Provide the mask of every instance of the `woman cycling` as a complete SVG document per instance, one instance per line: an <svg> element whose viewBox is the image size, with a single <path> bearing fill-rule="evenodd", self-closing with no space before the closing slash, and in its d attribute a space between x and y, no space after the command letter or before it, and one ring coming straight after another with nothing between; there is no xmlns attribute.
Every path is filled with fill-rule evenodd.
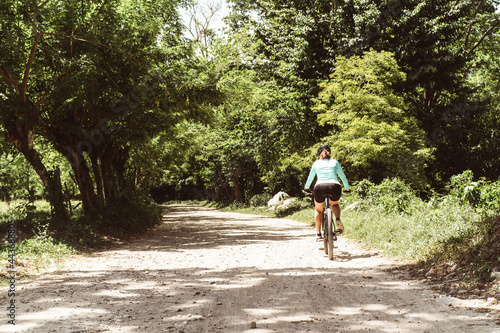
<svg viewBox="0 0 500 333"><path fill-rule="evenodd" d="M317 181L314 190L315 211L314 216L315 223L318 239L322 239L321 230L322 215L325 197L329 194L331 199L330 203L332 211L336 218L336 226L339 233L343 232L344 228L340 218L341 210L339 205L339 201L341 196L341 186L338 180L337 176L339 176L345 188L345 192L350 192L349 185L346 177L339 162L335 159L331 159L331 151L329 146L325 145L321 145L318 150L318 160L313 164L306 182L304 190L311 193L309 188L316 175Z"/></svg>

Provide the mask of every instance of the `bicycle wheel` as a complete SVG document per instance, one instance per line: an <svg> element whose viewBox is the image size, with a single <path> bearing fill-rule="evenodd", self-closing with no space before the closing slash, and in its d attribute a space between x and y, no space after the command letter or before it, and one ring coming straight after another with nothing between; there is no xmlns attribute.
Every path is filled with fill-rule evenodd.
<svg viewBox="0 0 500 333"><path fill-rule="evenodd" d="M323 211L323 216L322 225L323 235L324 251L327 256L328 254L328 232L327 221L327 217L326 210Z"/></svg>
<svg viewBox="0 0 500 333"><path fill-rule="evenodd" d="M327 220L328 240L328 254L329 260L333 260L334 237L333 226L332 212L330 208L327 208L326 213L327 211Z"/></svg>

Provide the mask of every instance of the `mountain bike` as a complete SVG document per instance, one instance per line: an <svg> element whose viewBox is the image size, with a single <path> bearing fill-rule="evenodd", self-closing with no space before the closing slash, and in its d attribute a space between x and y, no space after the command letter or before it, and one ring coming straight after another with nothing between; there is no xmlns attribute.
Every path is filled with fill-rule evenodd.
<svg viewBox="0 0 500 333"><path fill-rule="evenodd" d="M340 233L337 230L336 225L333 220L333 215L330 204L330 198L328 194L325 198L321 228L323 235L324 250L326 255L328 255L329 260L333 260L333 256L334 242L337 241L337 237ZM313 193L311 192L302 191L307 195L313 196ZM342 194L346 194L343 191Z"/></svg>

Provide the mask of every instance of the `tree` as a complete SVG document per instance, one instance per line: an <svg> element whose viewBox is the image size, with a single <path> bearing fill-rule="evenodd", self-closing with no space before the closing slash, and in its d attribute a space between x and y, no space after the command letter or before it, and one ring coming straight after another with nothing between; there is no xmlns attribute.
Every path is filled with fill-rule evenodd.
<svg viewBox="0 0 500 333"><path fill-rule="evenodd" d="M181 39L182 27L177 10L178 0L147 1L133 0L96 4L89 2L46 1L40 4L36 1L26 3L11 0L3 5L2 16L7 24L2 24L2 35L12 43L1 45L1 80L2 116L1 120L4 135L10 143L23 153L39 175L46 187L49 183L49 175L33 145L35 135L42 135L48 139L56 150L65 156L72 167L82 200L82 205L87 212L104 200L111 200L121 191L134 185L126 179L126 169L131 150L187 117L203 117L204 105L219 98L213 77L197 75L203 70L192 56L192 48Z"/></svg>
<svg viewBox="0 0 500 333"><path fill-rule="evenodd" d="M216 33L212 27L220 14L222 9L222 2L210 3L203 6L198 3L194 3L189 7L188 12L189 19L186 28L189 33L191 38L195 43L202 57L206 59L210 56L208 51L209 47L216 38Z"/></svg>
<svg viewBox="0 0 500 333"><path fill-rule="evenodd" d="M392 52L401 69L408 75L393 88L404 96L406 105L405 112L417 119L419 125L425 132L430 145L437 149L440 159L434 161L434 167L427 168L431 177L444 172L444 179L459 168L471 168L471 164L479 158L478 149L466 149L472 141L464 134L468 132L466 126L482 131L486 102L477 98L475 89L468 84L468 79L476 64L473 60L482 49L489 46L500 26L499 14L495 9L499 2L490 0L474 1L442 1L392 0L313 2L275 0L267 1L233 0L232 28L239 29L246 24L251 26L251 34L263 44L258 53L266 59L259 71L263 80L272 80L290 96L287 101L297 101L290 115L295 119L301 119L301 127L308 129L309 138L297 138L296 142L305 143L317 142L330 128L316 126L305 120L311 120L310 102L319 90L318 81L326 78L333 70L338 56L350 57L371 50ZM454 158L450 147L464 147L461 161ZM284 133L292 133L293 128L287 128ZM449 126L451 119L458 120ZM461 134L456 131L459 126Z"/></svg>
<svg viewBox="0 0 500 333"><path fill-rule="evenodd" d="M44 186L48 188L57 189L57 187L49 187L53 180L49 172L43 163L38 152L34 147L34 141L37 126L41 123L40 105L44 102L45 94L39 92L44 83L45 76L37 70L35 62L43 35L39 29L40 13L48 3L46 2L40 5L35 1L24 4L13 0L2 3L1 12L2 21L1 32L1 38L9 43L2 43L0 54L2 61L0 65L2 78L0 95L2 99L0 117L2 133L6 140L21 152L39 176ZM62 214L57 219L65 219L67 215L63 208L63 200L51 201L55 211ZM49 198L62 198L58 193L49 193ZM34 85L29 80L33 78L37 81Z"/></svg>
<svg viewBox="0 0 500 333"><path fill-rule="evenodd" d="M403 81L406 76L400 69L391 53L370 51L361 56L352 56L351 58L337 57L336 68L329 81L325 82L316 107L320 124L330 124L335 129L323 141L331 144L333 155L348 165L349 173L354 175L354 179L370 178L375 181L380 181L387 176L397 176L410 183L418 189L423 189L425 185L424 169L431 156L431 150L425 146L424 133L419 127L418 122L406 112L404 98L396 93L393 88L399 81Z"/></svg>

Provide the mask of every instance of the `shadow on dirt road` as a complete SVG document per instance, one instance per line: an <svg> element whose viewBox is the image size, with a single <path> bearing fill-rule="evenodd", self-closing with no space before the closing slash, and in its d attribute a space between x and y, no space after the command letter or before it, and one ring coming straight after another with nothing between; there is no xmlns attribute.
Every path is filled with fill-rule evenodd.
<svg viewBox="0 0 500 333"><path fill-rule="evenodd" d="M450 301L415 281L406 280L399 275L386 272L388 268L397 268L397 264L344 239L339 240L336 260L329 261L314 240L314 232L311 227L289 220L221 212L198 207L168 206L161 225L140 239L112 250L71 258L62 269L47 272L19 288L16 328L6 325L0 326L2 332L267 332L482 332L500 332L499 328L489 314L451 306Z"/></svg>

